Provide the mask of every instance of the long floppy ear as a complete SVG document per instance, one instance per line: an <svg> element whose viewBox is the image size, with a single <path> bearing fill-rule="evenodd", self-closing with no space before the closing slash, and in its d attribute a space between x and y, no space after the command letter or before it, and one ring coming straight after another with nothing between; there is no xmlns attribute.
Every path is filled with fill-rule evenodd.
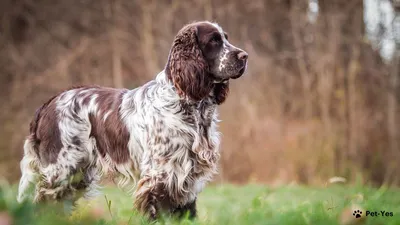
<svg viewBox="0 0 400 225"><path fill-rule="evenodd" d="M219 105L223 103L226 99L228 95L229 91L229 81L226 81L226 83L219 83L215 84L215 86L213 92L214 102Z"/></svg>
<svg viewBox="0 0 400 225"><path fill-rule="evenodd" d="M191 100L198 101L209 95L213 87L213 83L208 73L209 69L206 61L203 56L201 49L199 47L197 37L198 29L194 26L187 26L180 31L175 38L171 49L166 67L167 78L172 81L181 96L189 98Z"/></svg>

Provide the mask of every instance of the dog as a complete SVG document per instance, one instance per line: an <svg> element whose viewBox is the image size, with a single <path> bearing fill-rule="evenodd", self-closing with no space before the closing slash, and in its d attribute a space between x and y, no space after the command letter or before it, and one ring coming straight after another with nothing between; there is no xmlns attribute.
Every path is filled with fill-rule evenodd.
<svg viewBox="0 0 400 225"><path fill-rule="evenodd" d="M187 212L191 218L196 218L196 204L197 196L216 173L219 157L220 134L217 130L218 117L216 108L226 100L229 90L229 80L241 77L247 69L248 54L243 50L230 44L227 34L218 24L207 21L200 21L185 25L175 36L165 67L155 78L142 86L131 90L96 86L82 86L63 91L50 99L37 110L30 124L30 133L24 144L24 155L20 163L22 175L20 180L17 200L22 203L28 195L27 190L32 184L36 184L33 202L38 202L67 200L73 202L82 197L92 197L96 192L98 183L103 176L107 175L120 178L119 185L124 186L129 183L135 185L134 204L139 211L152 219L157 219L162 211L181 215Z"/></svg>

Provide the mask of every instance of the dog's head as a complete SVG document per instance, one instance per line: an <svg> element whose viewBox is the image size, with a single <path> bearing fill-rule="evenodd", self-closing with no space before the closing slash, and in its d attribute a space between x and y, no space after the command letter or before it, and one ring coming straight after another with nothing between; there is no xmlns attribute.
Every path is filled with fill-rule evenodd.
<svg viewBox="0 0 400 225"><path fill-rule="evenodd" d="M223 31L219 25L205 21L188 24L179 31L174 40L166 67L166 72L169 78L174 84L180 93L196 101L200 100L207 96L215 85L219 83L223 83L231 79L237 79L246 71L248 54L243 50L229 43L227 33Z"/></svg>

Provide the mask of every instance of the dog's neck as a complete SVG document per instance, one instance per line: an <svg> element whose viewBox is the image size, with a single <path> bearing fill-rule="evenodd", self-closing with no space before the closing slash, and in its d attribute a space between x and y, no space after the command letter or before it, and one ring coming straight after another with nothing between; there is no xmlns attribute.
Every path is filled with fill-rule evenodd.
<svg viewBox="0 0 400 225"><path fill-rule="evenodd" d="M215 91L214 91L216 86L222 84L227 84L229 80L223 80L225 81L218 82L214 82L214 88L212 88L208 96L208 97L205 98L199 101L194 101L186 97L180 97L180 101L184 102L187 105L199 106L202 105L218 105L215 95ZM155 79L156 81L157 82L163 85L165 85L174 92L177 93L177 90L174 84L169 80L165 70L161 70L157 75Z"/></svg>

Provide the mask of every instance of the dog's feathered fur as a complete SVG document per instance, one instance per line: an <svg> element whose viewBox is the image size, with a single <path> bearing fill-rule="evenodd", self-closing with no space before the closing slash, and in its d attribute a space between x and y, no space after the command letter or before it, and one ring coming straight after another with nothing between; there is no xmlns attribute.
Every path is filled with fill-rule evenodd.
<svg viewBox="0 0 400 225"><path fill-rule="evenodd" d="M25 141L23 158L21 162L22 176L20 182L18 200L22 201L30 184L36 183L34 202L49 200L77 200L81 195L90 196L103 174L121 175L120 186L130 183L137 184L135 195L135 204L138 209L152 218L156 218L162 208L175 213L190 211L191 216L196 216L196 196L217 171L217 162L219 158L219 134L217 130L217 119L216 106L225 101L229 88L229 79L241 76L246 69L247 61L247 53L229 43L226 35L218 25L210 22L190 23L181 29L174 40L165 69L159 73L155 79L138 88L132 90L90 86L76 87L63 92L52 98L37 110L30 126L30 134Z"/></svg>

